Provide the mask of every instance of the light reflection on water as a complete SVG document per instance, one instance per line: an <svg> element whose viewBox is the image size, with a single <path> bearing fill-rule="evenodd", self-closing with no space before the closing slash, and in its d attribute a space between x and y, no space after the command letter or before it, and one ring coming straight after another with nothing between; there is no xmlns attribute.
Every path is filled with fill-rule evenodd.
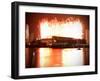
<svg viewBox="0 0 100 81"><path fill-rule="evenodd" d="M40 54L39 58L40 57L39 61L38 61L40 65L38 66L41 67L57 67L72 66L78 66L83 65L83 49L78 50L77 48L69 49L65 48L67 49L60 49L46 48L39 48L41 49L37 49L39 50L39 56Z"/></svg>

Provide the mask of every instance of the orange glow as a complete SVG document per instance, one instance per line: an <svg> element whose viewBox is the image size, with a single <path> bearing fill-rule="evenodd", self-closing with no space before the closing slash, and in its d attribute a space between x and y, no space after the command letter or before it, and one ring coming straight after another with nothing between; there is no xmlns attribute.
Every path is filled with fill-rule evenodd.
<svg viewBox="0 0 100 81"><path fill-rule="evenodd" d="M41 48L39 49L40 53L40 65L38 66L43 67L49 67L56 66L54 67L58 66L61 66L62 65L61 56L61 49L45 48ZM55 54L54 55L54 53L55 53Z"/></svg>
<svg viewBox="0 0 100 81"><path fill-rule="evenodd" d="M61 22L58 21L57 23L57 20L56 19L51 22L46 20L43 20L40 24L40 31L41 39L44 38L52 38L52 36L56 36L67 37L78 38L82 39L82 34L83 36L82 29L82 25L80 21L78 20L70 22L65 21Z"/></svg>
<svg viewBox="0 0 100 81"><path fill-rule="evenodd" d="M39 55L40 59L40 67L55 66L67 66L78 65L82 65L83 63L83 58L82 53L83 55L83 49L79 50L75 48L73 49L61 49L45 48L40 48L39 53L40 51L40 57ZM46 38L52 38L52 36L68 37L79 39L82 39L83 34L82 31L83 31L82 29L82 25L80 21L81 20L76 19L78 20L68 22L68 19L67 19L63 21L58 21L56 18L54 19L50 21L49 21L45 19L43 19L40 23L40 33L41 39Z"/></svg>

